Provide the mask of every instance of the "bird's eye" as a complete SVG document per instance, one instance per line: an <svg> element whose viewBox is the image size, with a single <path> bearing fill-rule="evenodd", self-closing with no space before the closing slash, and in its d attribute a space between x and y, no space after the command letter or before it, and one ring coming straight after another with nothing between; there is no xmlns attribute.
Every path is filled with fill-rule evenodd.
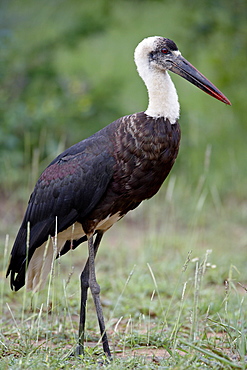
<svg viewBox="0 0 247 370"><path fill-rule="evenodd" d="M162 48L161 51L163 54L168 54L169 52L170 51L166 48Z"/></svg>

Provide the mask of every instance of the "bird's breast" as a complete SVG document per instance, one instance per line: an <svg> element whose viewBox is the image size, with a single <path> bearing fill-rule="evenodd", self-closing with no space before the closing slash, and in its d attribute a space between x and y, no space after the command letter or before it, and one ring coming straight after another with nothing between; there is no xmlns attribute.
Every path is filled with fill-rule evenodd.
<svg viewBox="0 0 247 370"><path fill-rule="evenodd" d="M152 197L158 190L169 173L174 163L178 153L180 138L180 128L178 123L174 124L170 124L169 120L162 117L155 119L143 113L138 114L126 117L124 124L121 125L116 132L115 157L115 170L113 182L113 190L126 196L128 195L133 199L140 201Z"/></svg>

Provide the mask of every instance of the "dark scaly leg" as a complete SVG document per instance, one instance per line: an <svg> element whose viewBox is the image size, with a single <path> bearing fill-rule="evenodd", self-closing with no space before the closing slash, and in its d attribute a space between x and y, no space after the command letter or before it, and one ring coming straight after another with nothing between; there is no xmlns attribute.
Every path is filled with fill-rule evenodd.
<svg viewBox="0 0 247 370"><path fill-rule="evenodd" d="M85 328L86 312L86 308L87 296L89 285L89 257L81 274L80 281L81 279L81 301L80 314L79 333L78 348L77 346L76 353L80 355L84 353L84 344ZM94 244L94 257L96 256L103 234L104 233L98 232Z"/></svg>
<svg viewBox="0 0 247 370"><path fill-rule="evenodd" d="M85 323L86 315L86 308L87 294L90 283L89 284L90 276L89 268L90 264L90 257L87 261L81 276L81 308L80 313L79 336L79 344L76 351L77 354L83 354L84 346ZM95 296L92 291L92 293L94 300L102 337L103 345L104 352L109 356L111 355L110 352L107 337L105 333L105 328L103 314L101 306L99 299L99 292L98 295L98 299L95 300ZM104 232L98 232L94 244L92 236L88 241L89 247L89 255L93 256L93 274L94 278L93 279L96 283L91 284L94 288L97 284L95 273L94 260L100 244ZM98 310L97 307L101 307ZM99 285L98 288L99 291Z"/></svg>
<svg viewBox="0 0 247 370"><path fill-rule="evenodd" d="M102 306L100 300L100 287L98 283L97 284L95 269L95 250L93 242L93 237L90 237L88 241L89 257L89 285L93 298L96 310L98 320L100 329L103 347L103 349L105 353L108 357L111 357L111 354L106 333L104 320Z"/></svg>

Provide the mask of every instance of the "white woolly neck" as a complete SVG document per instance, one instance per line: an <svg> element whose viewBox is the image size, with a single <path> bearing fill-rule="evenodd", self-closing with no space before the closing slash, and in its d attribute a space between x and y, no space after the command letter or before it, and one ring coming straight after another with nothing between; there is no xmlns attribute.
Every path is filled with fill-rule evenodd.
<svg viewBox="0 0 247 370"><path fill-rule="evenodd" d="M179 112L180 108L177 93L175 87L168 73L166 72L160 72L158 76L156 74L153 78L149 78L144 81L147 87L149 99L148 109L145 112L146 114L155 118L159 117L163 117L169 119L170 123L174 124L179 117Z"/></svg>
<svg viewBox="0 0 247 370"><path fill-rule="evenodd" d="M138 73L143 80L147 88L148 92L149 102L147 110L144 112L148 115L155 118L162 117L169 119L170 123L174 124L179 117L179 112L180 108L177 93L175 87L167 71L163 71L154 66L150 65L148 54L152 49L154 45L155 37L149 37L151 38L144 39L137 47L135 51L135 62L137 66Z"/></svg>

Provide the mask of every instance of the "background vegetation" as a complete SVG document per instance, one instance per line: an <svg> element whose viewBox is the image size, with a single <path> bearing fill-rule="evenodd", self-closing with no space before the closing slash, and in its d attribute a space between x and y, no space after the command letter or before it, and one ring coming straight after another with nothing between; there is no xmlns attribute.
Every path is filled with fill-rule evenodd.
<svg viewBox="0 0 247 370"><path fill-rule="evenodd" d="M36 297L31 294L10 292L5 274L9 251L23 215L28 197L40 173L53 158L65 148L88 136L122 115L144 110L147 105L147 94L133 62L133 50L140 40L150 35L162 35L175 41L183 55L213 82L232 101L232 107L228 107L203 93L176 75L171 75L180 97L182 137L180 154L170 177L159 194L127 217L111 230L105 238L98 257L98 273L112 345L116 351L116 358L111 368L209 368L245 367L246 343L246 303L244 287L247 283L246 260L247 233L246 164L247 8L245 0L129 1L125 0L72 0L16 1L2 0L0 12L0 124L1 251L2 266L1 279L1 368L37 368L98 367L94 352L89 350L84 359L69 359L65 357L76 342L79 299L78 277L86 256L86 249L82 247L69 257L62 259L49 288ZM89 301L88 341L94 343L97 326L93 309ZM138 351L144 347L146 351L140 356Z"/></svg>

